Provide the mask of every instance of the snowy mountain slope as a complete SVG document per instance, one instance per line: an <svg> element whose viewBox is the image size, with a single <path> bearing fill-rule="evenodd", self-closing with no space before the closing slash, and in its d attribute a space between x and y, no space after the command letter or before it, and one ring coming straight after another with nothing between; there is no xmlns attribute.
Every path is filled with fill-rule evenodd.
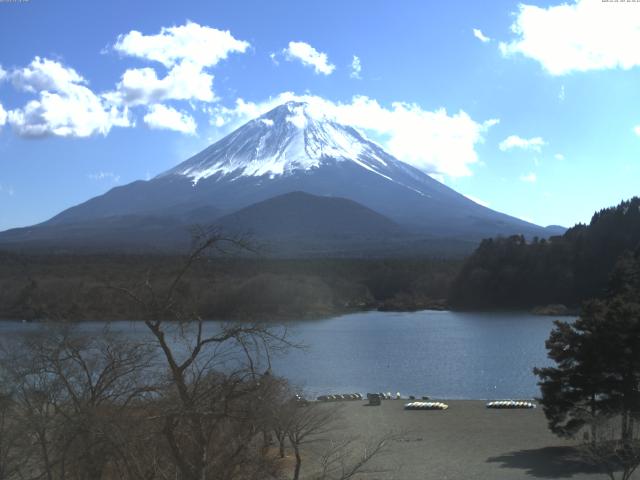
<svg viewBox="0 0 640 480"><path fill-rule="evenodd" d="M289 102L253 120L192 158L160 176L176 174L191 178L194 184L217 174L230 178L267 176L272 179L277 176L289 175L298 170L310 171L331 163L350 161L393 182L394 169L406 165L388 154L377 145L366 139L353 128L341 125L315 112L305 103Z"/></svg>
<svg viewBox="0 0 640 480"><path fill-rule="evenodd" d="M354 201L402 226L403 231L431 238L455 238L471 242L490 236L516 234L547 236L546 229L479 205L411 166L395 158L353 128L340 124L304 103L288 102L247 123L230 134L184 162L148 181L138 181L115 189L62 212L41 225L0 235L0 242L9 234L14 241L28 231L29 241L37 241L39 231L59 231L58 238L64 238L64 229L71 225L92 224L106 218L139 216L176 219L179 224L192 223L210 224L214 219L276 196L298 191L318 196L339 197Z"/></svg>

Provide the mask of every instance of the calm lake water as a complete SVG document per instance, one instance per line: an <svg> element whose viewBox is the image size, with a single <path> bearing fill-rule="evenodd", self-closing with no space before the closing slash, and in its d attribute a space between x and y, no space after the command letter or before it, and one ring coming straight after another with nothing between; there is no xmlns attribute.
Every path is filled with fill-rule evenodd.
<svg viewBox="0 0 640 480"><path fill-rule="evenodd" d="M470 313L423 311L406 313L382 312L364 312L320 320L287 323L290 333L294 340L307 346L304 350L294 350L274 359L273 372L288 378L311 396L334 393L391 391L409 395L456 399L530 398L540 394L531 368L549 364L544 343L550 332L554 318L520 313ZM5 341L24 332L42 328L37 324L26 324L15 322L0 322L0 335ZM128 322L112 322L111 329L135 336L145 335L144 325ZM82 324L82 330L101 330L105 324L98 322Z"/></svg>

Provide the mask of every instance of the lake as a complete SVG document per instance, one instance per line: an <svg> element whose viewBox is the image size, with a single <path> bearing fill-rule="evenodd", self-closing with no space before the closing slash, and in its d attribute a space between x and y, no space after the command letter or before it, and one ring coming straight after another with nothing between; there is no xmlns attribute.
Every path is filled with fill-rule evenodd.
<svg viewBox="0 0 640 480"><path fill-rule="evenodd" d="M549 364L544 344L552 328L554 318L521 313L488 313L422 311L418 312L363 312L321 320L287 323L293 340L308 346L303 350L294 350L273 360L273 373L286 377L304 389L309 396L331 393L399 392L403 395L427 395L439 398L466 399L530 398L540 394L531 368ZM3 339L40 328L37 323L0 322L0 334ZM144 325L132 322L112 322L111 329L131 335L146 335ZM104 323L92 322L81 325L82 330L102 330Z"/></svg>

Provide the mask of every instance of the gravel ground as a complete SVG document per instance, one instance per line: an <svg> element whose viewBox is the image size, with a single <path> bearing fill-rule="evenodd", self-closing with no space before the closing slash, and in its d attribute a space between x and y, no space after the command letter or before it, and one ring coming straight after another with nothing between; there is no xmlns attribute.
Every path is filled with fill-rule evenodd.
<svg viewBox="0 0 640 480"><path fill-rule="evenodd" d="M575 443L558 438L549 431L542 410L500 410L486 409L484 401L445 401L450 407L445 411L404 411L405 400L383 401L381 406L368 406L362 401L342 402L339 436L356 435L364 439L375 439L389 432L403 432L400 439L394 443L389 454L376 460L373 466L389 470L385 472L369 473L360 478L386 480L474 479L511 480L537 478L596 479L605 477L581 461L572 447Z"/></svg>

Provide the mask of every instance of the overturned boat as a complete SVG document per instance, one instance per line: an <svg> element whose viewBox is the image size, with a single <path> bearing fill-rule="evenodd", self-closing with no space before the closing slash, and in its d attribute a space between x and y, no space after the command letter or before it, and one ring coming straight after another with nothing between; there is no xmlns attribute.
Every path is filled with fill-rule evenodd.
<svg viewBox="0 0 640 480"><path fill-rule="evenodd" d="M440 402L430 402L416 401L408 403L404 406L405 410L444 410L448 409L448 405L444 403Z"/></svg>

